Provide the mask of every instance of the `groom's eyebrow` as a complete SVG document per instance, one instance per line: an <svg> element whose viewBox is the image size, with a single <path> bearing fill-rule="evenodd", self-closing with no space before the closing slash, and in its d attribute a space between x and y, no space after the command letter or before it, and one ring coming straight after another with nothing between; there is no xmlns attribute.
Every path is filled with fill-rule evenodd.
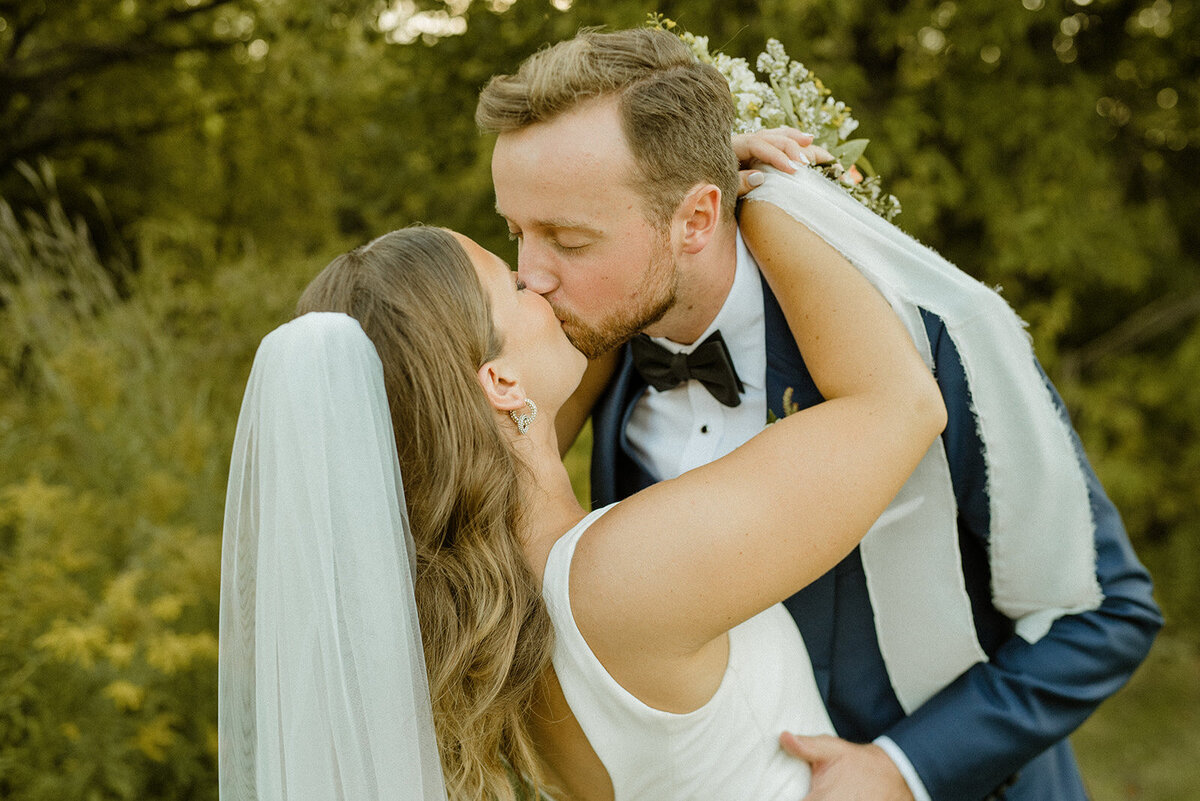
<svg viewBox="0 0 1200 801"><path fill-rule="evenodd" d="M569 230L599 236L601 232L597 229L591 226L579 221L566 218L549 218L537 221L538 225L545 228L555 230Z"/></svg>
<svg viewBox="0 0 1200 801"><path fill-rule="evenodd" d="M557 230L572 230L596 236L600 236L602 232L596 228L580 221L562 217L552 217L534 220L533 223L536 227ZM497 214L506 220L511 221L503 212L497 204L495 207Z"/></svg>

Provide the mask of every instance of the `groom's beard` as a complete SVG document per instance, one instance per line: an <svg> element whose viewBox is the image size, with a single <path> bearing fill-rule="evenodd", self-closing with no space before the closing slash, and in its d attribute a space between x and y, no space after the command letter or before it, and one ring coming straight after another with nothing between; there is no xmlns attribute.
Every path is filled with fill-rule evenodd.
<svg viewBox="0 0 1200 801"><path fill-rule="evenodd" d="M563 329L571 343L589 359L594 359L622 345L634 336L660 320L676 303L679 277L678 269L665 240L659 240L650 255L650 263L634 295L634 305L616 310L595 324L589 324L580 317L566 310L555 308L556 313L563 322Z"/></svg>

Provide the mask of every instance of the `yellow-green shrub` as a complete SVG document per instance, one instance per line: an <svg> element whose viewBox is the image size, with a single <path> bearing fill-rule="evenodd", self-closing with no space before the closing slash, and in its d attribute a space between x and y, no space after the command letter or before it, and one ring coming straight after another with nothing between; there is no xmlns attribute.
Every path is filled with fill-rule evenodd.
<svg viewBox="0 0 1200 801"><path fill-rule="evenodd" d="M250 357L261 335L287 316L305 270L273 274L247 258L222 268L185 271L188 232L202 238L207 232L162 228L144 235L137 273L122 264L102 264L83 226L68 219L56 198L51 174L29 175L43 195L44 211L19 216L0 199L0 797L38 801L216 798L216 669L221 514L229 446Z"/></svg>

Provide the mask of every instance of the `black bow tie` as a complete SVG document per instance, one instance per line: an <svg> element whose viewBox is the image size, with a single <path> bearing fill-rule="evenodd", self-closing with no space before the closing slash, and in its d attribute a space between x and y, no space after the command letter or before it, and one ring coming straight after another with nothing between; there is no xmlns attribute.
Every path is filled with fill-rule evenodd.
<svg viewBox="0 0 1200 801"><path fill-rule="evenodd" d="M635 368L649 385L660 391L670 389L689 379L698 380L718 401L727 406L735 407L740 404L739 393L744 389L736 373L726 345L719 331L715 331L690 354L673 353L641 333L630 341L631 352Z"/></svg>

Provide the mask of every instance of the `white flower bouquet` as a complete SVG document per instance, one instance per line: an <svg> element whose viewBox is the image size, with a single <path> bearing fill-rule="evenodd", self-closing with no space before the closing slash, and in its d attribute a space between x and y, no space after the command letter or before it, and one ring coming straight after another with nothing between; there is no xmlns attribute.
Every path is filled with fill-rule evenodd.
<svg viewBox="0 0 1200 801"><path fill-rule="evenodd" d="M649 24L676 33L692 50L699 61L714 66L728 81L734 102L736 117L734 133L745 133L786 125L813 134L815 142L835 157L834 163L812 165L834 180L863 205L890 221L900 213L900 203L895 196L883 191L881 179L863 156L869 140L848 138L859 127L848 106L835 98L819 79L801 63L792 59L778 40L769 38L765 51L757 57L756 67L767 79L761 80L745 59L709 52L709 38L677 30L677 24L660 16L652 16Z"/></svg>

